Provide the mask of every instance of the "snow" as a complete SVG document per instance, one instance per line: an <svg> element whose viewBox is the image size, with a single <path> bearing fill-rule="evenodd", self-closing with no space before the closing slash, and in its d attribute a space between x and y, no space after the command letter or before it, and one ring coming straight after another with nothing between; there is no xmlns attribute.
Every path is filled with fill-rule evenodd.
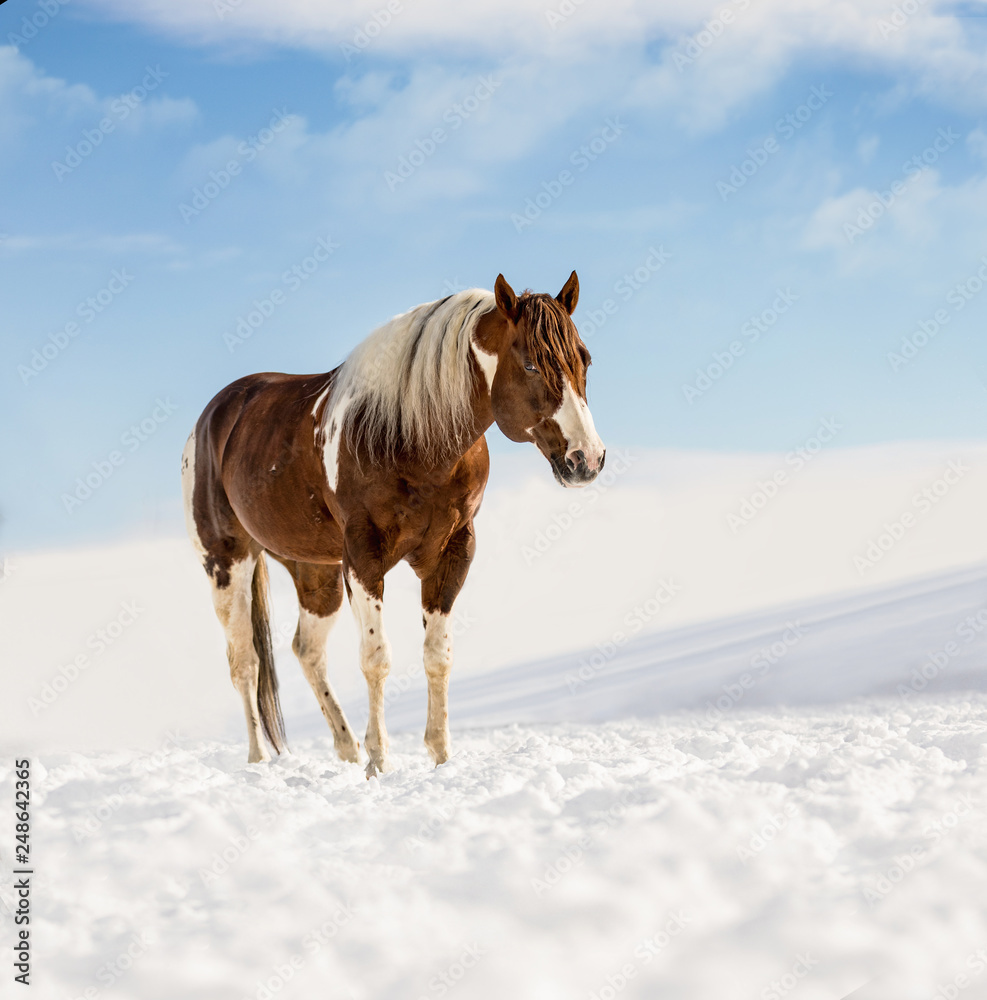
<svg viewBox="0 0 987 1000"><path fill-rule="evenodd" d="M689 713L610 723L521 725L456 731L456 757L437 771L428 766L417 733L395 737L394 772L367 782L359 767L334 761L327 737L303 741L271 766L243 765L243 745L177 742L152 753L46 754L37 815L37 997L121 996L148 1000L287 997L415 998L445 995L441 976L463 976L455 995L477 998L605 997L609 978L626 977L625 997L758 997L805 955L814 963L793 996L836 999L869 981L864 997L931 997L987 939L983 781L987 698L945 696L910 706L877 702L837 708L738 712L711 726Z"/></svg>
<svg viewBox="0 0 987 1000"><path fill-rule="evenodd" d="M309 998L654 998L906 1000L987 993L987 864L984 765L987 725L987 536L982 527L986 449L925 445L823 452L741 531L731 532L725 516L769 474L776 456L637 455L593 501L557 489L540 466L510 463L490 491L478 530L480 553L461 603L451 704L454 757L435 770L421 743L425 712L415 585L405 574L388 580L386 619L397 655L387 700L394 770L376 780L335 759L326 727L286 643L295 623L287 577L274 573L275 636L291 753L265 765L245 765L245 733L203 576L185 541L147 540L76 552L13 553L0 588L0 646L11 663L1 715L0 803L11 802L12 757L31 753L34 772L34 994L42 1000ZM952 462L969 470L863 574L852 559ZM332 677L358 730L366 712L349 622L330 641ZM525 550L568 510L573 520L535 557ZM0 845L12 843L10 808L1 807ZM13 904L8 865L0 874L0 902ZM11 925L4 921L0 943L9 955ZM37 701L59 675L51 703Z"/></svg>

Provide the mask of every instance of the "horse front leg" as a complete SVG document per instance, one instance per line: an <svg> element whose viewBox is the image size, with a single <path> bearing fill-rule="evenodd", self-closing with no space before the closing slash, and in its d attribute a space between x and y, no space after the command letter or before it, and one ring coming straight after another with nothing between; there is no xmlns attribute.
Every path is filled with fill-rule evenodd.
<svg viewBox="0 0 987 1000"><path fill-rule="evenodd" d="M366 772L368 778L389 770L388 751L389 742L384 717L384 687L391 665L391 647L383 628L383 568L380 560L372 555L373 551L362 545L358 550L347 536L347 557L344 564L345 580L351 606L360 635L360 652L361 668L368 686L369 714L364 744L368 757Z"/></svg>
<svg viewBox="0 0 987 1000"><path fill-rule="evenodd" d="M422 602L425 637L423 655L428 687L428 711L424 742L436 766L446 762L450 755L450 741L448 709L448 688L453 659L453 634L451 616L453 604L465 582L475 549L475 539L471 522L454 534L441 555L434 571L422 579Z"/></svg>

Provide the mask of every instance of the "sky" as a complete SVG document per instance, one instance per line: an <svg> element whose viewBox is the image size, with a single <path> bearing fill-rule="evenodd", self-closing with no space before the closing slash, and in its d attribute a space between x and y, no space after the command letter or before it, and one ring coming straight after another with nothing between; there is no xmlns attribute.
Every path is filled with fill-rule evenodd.
<svg viewBox="0 0 987 1000"><path fill-rule="evenodd" d="M0 551L91 543L141 533L180 530L179 458L185 438L210 396L235 378L254 371L327 372L379 323L422 302L505 275L515 288L557 293L574 267L582 288L575 319L593 355L588 401L607 447L784 452L832 420L840 448L906 441L983 441L987 423L987 153L987 3L730 0L724 3L491 0L415 0L263 3L258 0L5 0L0 12ZM488 436L495 457L517 449L494 430ZM98 482L80 501L77 479Z"/></svg>

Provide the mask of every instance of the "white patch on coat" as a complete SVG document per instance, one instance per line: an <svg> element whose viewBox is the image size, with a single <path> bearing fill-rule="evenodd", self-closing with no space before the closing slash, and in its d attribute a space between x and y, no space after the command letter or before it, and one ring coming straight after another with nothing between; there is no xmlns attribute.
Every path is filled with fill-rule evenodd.
<svg viewBox="0 0 987 1000"><path fill-rule="evenodd" d="M352 400L349 396L341 400L329 410L328 424L325 428L325 439L323 447L323 462L327 481L330 488L334 493L337 487L339 468L339 454L345 419L346 411Z"/></svg>
<svg viewBox="0 0 987 1000"><path fill-rule="evenodd" d="M492 391L494 380L496 373L499 359L496 354L488 353L477 345L474 340L472 344L473 353L484 375L486 381L488 392Z"/></svg>
<svg viewBox="0 0 987 1000"><path fill-rule="evenodd" d="M196 451L195 432L194 428L187 440L183 450L181 472L181 479L183 498L183 507L187 532L193 545L202 560L207 553L201 541L194 518L193 499L195 480L195 469Z"/></svg>
<svg viewBox="0 0 987 1000"><path fill-rule="evenodd" d="M576 393L570 382L566 380L561 405L552 417L567 440L566 458L578 451L582 451L590 470L598 469L604 453L604 445L596 431L591 413L585 400Z"/></svg>
<svg viewBox="0 0 987 1000"><path fill-rule="evenodd" d="M318 424L318 412L321 405L326 398L330 390L330 386L327 385L317 398L312 410L312 415Z"/></svg>

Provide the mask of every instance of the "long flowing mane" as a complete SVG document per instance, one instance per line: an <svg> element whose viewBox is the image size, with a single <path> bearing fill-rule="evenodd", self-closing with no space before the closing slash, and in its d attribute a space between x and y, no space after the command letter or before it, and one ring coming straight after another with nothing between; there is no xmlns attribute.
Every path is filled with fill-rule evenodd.
<svg viewBox="0 0 987 1000"><path fill-rule="evenodd" d="M480 289L470 289L415 308L391 320L374 331L353 350L335 376L330 405L325 408L322 426L330 431L344 429L352 445L358 443L373 460L389 457L406 448L423 456L439 457L459 440L468 427L475 374L471 353L471 336L480 317L496 308L493 292Z"/></svg>

